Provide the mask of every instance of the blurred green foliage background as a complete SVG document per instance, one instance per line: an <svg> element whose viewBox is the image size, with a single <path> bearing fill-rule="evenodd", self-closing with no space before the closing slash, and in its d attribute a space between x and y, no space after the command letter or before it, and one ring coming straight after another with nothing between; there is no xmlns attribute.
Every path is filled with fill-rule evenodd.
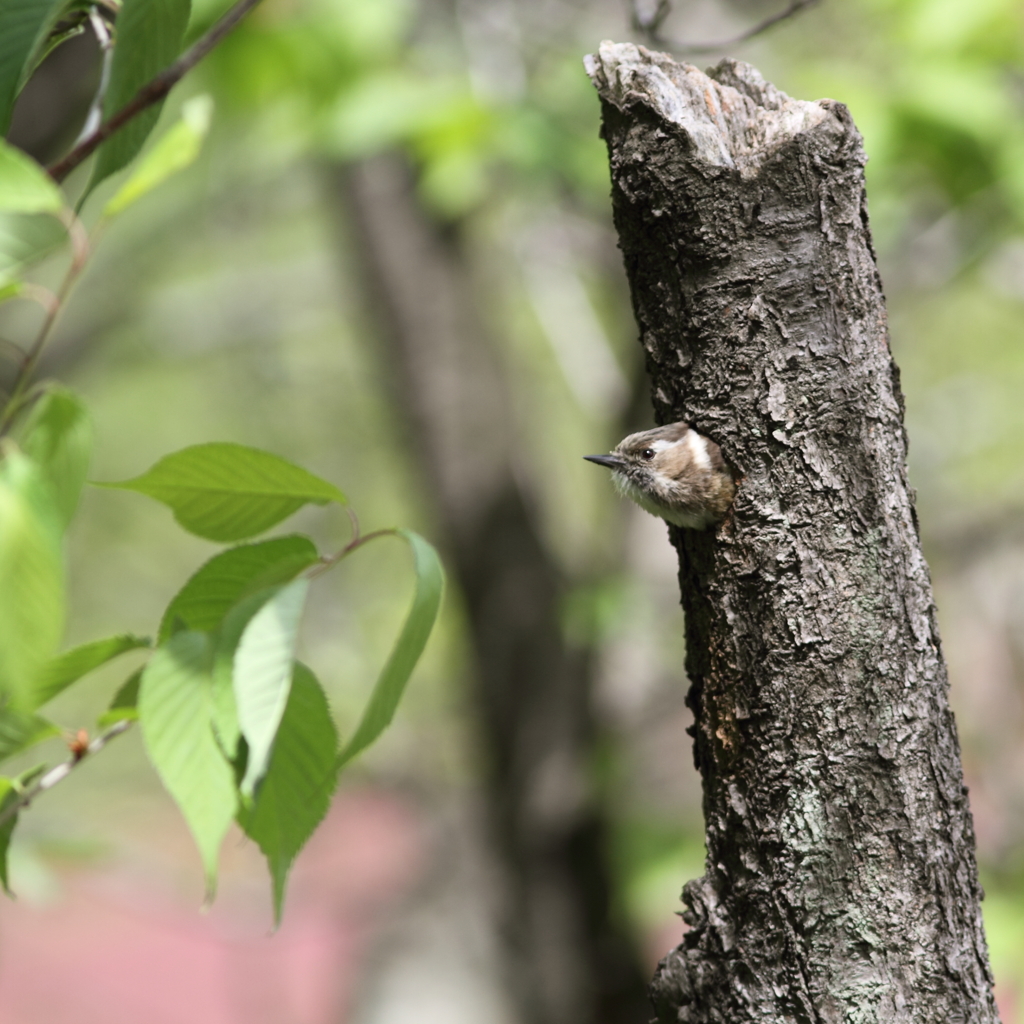
<svg viewBox="0 0 1024 1024"><path fill-rule="evenodd" d="M210 439L238 441L286 455L345 488L367 529L401 522L432 536L437 515L391 387L395 368L374 327L375 299L362 288L361 252L339 194L338 173L385 152L403 154L424 214L462 246L476 312L496 344L509 393L515 473L552 557L571 584L561 624L568 643L594 651L597 737L590 781L610 816L616 906L656 959L679 938L671 918L682 882L703 870L699 786L691 762L673 555L662 525L619 503L605 478L579 458L650 422L635 334L612 228L598 103L580 60L604 38L630 38L629 9L613 0L267 0L170 98L164 124L187 96L208 91L217 105L213 130L199 162L112 226L62 322L46 368L85 395L97 420L96 480L132 477L167 451ZM870 211L907 403L911 474L936 587L987 895L984 909L1005 1024L1024 995L1024 444L1024 8L1015 0L825 0L767 34L731 50L793 96L845 101L865 138ZM165 510L125 495L93 490L73 536L71 644L118 631L152 632L160 608L210 548L174 528ZM472 798L484 759L464 683L471 668L463 600L455 587L393 732L352 773L366 783L399 789L428 810ZM12 872L28 898L52 866L54 844L128 844L149 819L142 803L158 790L135 736L120 742L26 815ZM404 553L380 550L326 581L304 644L344 728L351 727L407 600L393 596ZM760 0L678 2L665 33L693 41L728 37L778 7ZM115 683L102 675L59 710L67 722L86 717ZM346 533L343 518L305 511L299 525L335 545ZM189 37L213 23L224 3L197 2ZM111 180L84 209L88 221L117 183ZM3 333L15 333L33 314L8 313Z"/></svg>

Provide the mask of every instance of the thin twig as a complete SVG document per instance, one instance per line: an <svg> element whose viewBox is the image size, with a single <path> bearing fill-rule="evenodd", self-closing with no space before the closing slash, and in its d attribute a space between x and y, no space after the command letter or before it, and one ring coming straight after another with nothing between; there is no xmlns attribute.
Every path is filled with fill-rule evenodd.
<svg viewBox="0 0 1024 1024"><path fill-rule="evenodd" d="M787 8L780 12L765 19L751 28L732 38L714 42L695 44L690 44L669 39L661 35L660 27L670 10L670 3L660 2L653 17L643 18L637 11L634 3L634 25L647 36L650 43L676 53L691 54L714 53L747 41L763 33L774 26L819 3L822 0L791 0Z"/></svg>
<svg viewBox="0 0 1024 1024"><path fill-rule="evenodd" d="M81 221L70 211L62 211L60 215L64 222L71 242L72 260L59 290L47 309L42 326L22 362L8 398L0 414L0 438L8 433L21 407L33 373L62 307L79 275L87 262L90 251L88 235Z"/></svg>
<svg viewBox="0 0 1024 1024"><path fill-rule="evenodd" d="M351 542L357 540L360 535L360 525L357 515L351 505L346 503L345 509L349 519L352 530Z"/></svg>
<svg viewBox="0 0 1024 1024"><path fill-rule="evenodd" d="M59 307L59 302L56 294L44 286L33 282L23 282L18 297L34 302L48 315Z"/></svg>
<svg viewBox="0 0 1024 1024"><path fill-rule="evenodd" d="M306 578L312 580L337 564L354 551L366 543L381 536L395 535L397 531L393 528L385 528L363 535L357 535L343 548L331 555L324 557L305 572Z"/></svg>
<svg viewBox="0 0 1024 1024"><path fill-rule="evenodd" d="M141 112L164 98L178 81L217 45L260 0L239 0L213 27L170 65L137 91L133 98L65 156L47 169L56 182L61 181L111 136Z"/></svg>
<svg viewBox="0 0 1024 1024"><path fill-rule="evenodd" d="M128 719L117 722L92 740L80 753L76 753L66 761L44 773L40 778L0 812L0 829L22 810L30 805L35 798L43 792L52 788L67 777L87 757L100 751L114 738L127 730L132 725L132 720Z"/></svg>

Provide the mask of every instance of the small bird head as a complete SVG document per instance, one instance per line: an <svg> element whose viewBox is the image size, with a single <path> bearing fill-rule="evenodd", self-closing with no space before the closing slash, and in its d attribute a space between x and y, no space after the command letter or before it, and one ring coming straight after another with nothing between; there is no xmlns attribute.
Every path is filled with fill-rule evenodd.
<svg viewBox="0 0 1024 1024"><path fill-rule="evenodd" d="M609 455L593 455L583 457L612 470L614 483L621 492L649 512L679 526L700 529L721 520L732 501L735 491L735 485L717 444L697 433L683 421L626 436Z"/></svg>

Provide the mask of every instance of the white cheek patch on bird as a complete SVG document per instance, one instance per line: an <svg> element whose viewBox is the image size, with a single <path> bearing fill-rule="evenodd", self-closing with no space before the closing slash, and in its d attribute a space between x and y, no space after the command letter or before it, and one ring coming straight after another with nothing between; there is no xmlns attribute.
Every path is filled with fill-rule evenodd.
<svg viewBox="0 0 1024 1024"><path fill-rule="evenodd" d="M702 470L710 471L712 466L707 439L690 428L684 440L694 461Z"/></svg>

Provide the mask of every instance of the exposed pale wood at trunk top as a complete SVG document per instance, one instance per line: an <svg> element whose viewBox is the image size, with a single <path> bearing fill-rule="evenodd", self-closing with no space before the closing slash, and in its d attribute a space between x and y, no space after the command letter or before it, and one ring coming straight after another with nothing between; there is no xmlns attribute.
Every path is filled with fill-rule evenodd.
<svg viewBox="0 0 1024 1024"><path fill-rule="evenodd" d="M707 74L640 47L606 43L586 64L603 100L603 133L610 151L614 210L660 423L685 420L719 444L741 481L732 512L716 532L670 531L679 556L698 767L703 775L708 854L705 877L687 884L684 895L691 931L660 965L653 989L659 1021L686 1024L762 1022L997 1022L980 913L974 841L931 592L906 475L902 404L868 224L861 138L842 103L793 101L740 62L725 61Z"/></svg>

